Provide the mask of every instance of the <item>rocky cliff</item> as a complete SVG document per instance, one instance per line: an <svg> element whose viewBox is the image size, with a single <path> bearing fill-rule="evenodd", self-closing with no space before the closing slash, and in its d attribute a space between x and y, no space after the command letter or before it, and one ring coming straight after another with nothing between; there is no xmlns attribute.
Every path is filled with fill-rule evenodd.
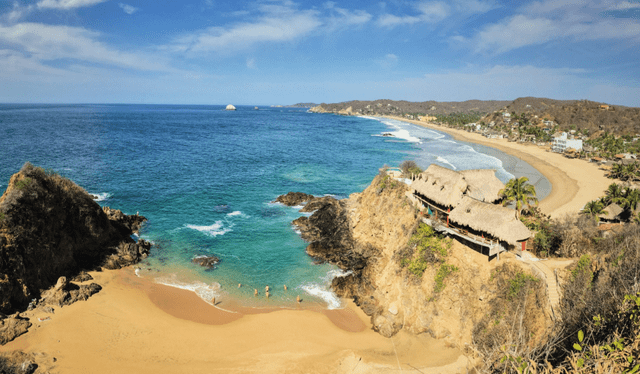
<svg viewBox="0 0 640 374"><path fill-rule="evenodd" d="M377 176L365 191L351 195L348 199L326 201L309 217L302 217L294 221L309 244L306 250L308 254L335 264L351 274L333 279L332 288L341 296L353 299L371 319L375 330L387 337L394 336L401 328L417 334L427 332L437 338L445 338L451 343L462 347L473 340L474 327L491 312L498 285L491 277L497 266L513 260L503 257L500 264L454 240L445 239L445 252L437 251L435 256L442 256L440 260L424 262L423 273L406 265L417 258L415 246L411 242L420 220L419 212L405 196L409 189L404 183L391 180L387 177ZM448 274L442 274L443 265Z"/></svg>
<svg viewBox="0 0 640 374"><path fill-rule="evenodd" d="M40 299L44 290L58 283L59 305L74 298L84 298L100 289L90 285L84 290L71 290L65 279L59 278L75 276L80 270L102 267L113 269L135 263L148 254L150 243L140 240L136 243L131 237L146 219L140 215L128 216L117 210L100 207L85 190L63 177L27 163L19 172L11 177L8 187L0 199L0 312L8 314L25 309L33 299Z"/></svg>

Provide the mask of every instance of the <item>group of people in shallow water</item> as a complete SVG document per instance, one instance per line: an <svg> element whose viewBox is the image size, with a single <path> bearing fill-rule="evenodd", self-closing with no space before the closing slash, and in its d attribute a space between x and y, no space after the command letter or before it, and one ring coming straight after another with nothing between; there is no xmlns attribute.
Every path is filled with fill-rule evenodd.
<svg viewBox="0 0 640 374"><path fill-rule="evenodd" d="M268 299L270 296L270 287L267 285L265 288L265 295ZM258 296L259 294L258 290L256 289L254 289L254 296ZM212 303L215 307L216 303L216 299L214 296L212 299ZM299 304L301 301L301 299L299 295L297 295L296 300ZM286 292L288 289L286 285L284 285L284 291ZM241 288L243 284L239 283L237 288Z"/></svg>

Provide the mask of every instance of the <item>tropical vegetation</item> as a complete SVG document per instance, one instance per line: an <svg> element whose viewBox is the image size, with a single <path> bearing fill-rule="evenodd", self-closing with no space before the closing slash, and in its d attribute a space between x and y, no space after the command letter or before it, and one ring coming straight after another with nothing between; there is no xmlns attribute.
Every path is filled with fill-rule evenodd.
<svg viewBox="0 0 640 374"><path fill-rule="evenodd" d="M539 204L536 195L535 187L528 183L528 177L521 177L509 180L503 189L499 191L499 195L501 195L504 207L514 202L516 206L516 217L520 217L521 214L524 207L531 209L533 206Z"/></svg>

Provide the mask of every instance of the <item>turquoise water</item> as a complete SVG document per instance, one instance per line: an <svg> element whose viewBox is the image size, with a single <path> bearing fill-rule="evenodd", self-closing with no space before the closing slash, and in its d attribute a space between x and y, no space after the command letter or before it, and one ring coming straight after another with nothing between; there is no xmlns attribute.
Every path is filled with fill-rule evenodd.
<svg viewBox="0 0 640 374"><path fill-rule="evenodd" d="M4 190L11 175L19 170L25 161L57 171L99 197L99 203L134 214L138 211L149 219L140 235L155 244L150 258L142 264L138 274L159 282L196 291L203 299L233 297L248 306L293 306L298 294L311 304L336 309L341 303L328 289L331 278L341 273L335 266L317 263L304 252L306 245L289 223L301 215L298 209L271 203L278 195L293 191L343 198L366 187L384 163L396 167L405 159L416 159L423 168L434 162L453 168L495 168L501 180L508 180L514 171L503 168L500 154L486 155L465 144L455 142L447 135L399 122L375 119L312 114L303 109L239 107L235 112L224 111L222 106L122 105L17 105L1 104L0 112L0 190ZM216 269L206 270L190 262L197 255L216 255L222 259ZM272 299L253 298L254 287L263 293L267 284L272 288ZM388 130L395 133L393 138L379 136Z"/></svg>

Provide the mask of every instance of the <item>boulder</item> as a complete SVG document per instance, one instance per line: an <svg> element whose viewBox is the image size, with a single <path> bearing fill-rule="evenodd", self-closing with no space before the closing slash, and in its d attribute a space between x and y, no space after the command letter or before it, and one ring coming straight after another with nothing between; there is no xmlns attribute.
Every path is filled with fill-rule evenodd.
<svg viewBox="0 0 640 374"><path fill-rule="evenodd" d="M313 195L307 194L300 192L290 192L285 195L281 195L277 197L275 201L283 204L287 206L296 206L301 204L312 200L315 198Z"/></svg>
<svg viewBox="0 0 640 374"><path fill-rule="evenodd" d="M28 320L20 318L21 317L16 316L0 319L0 345L3 345L11 341L17 337L27 332L29 327L32 325Z"/></svg>
<svg viewBox="0 0 640 374"><path fill-rule="evenodd" d="M192 259L192 262L208 269L213 269L220 261L220 259L216 256L209 256L204 255L200 256L197 256Z"/></svg>

